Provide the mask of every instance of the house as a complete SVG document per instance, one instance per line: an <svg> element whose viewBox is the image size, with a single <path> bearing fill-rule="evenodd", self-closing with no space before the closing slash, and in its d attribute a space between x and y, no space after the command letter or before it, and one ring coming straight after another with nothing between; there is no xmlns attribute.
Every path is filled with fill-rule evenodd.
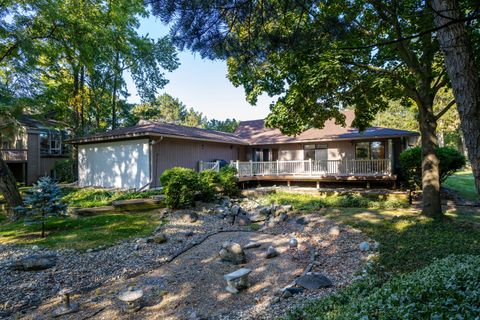
<svg viewBox="0 0 480 320"><path fill-rule="evenodd" d="M327 121L323 129L310 129L295 137L286 136L276 129L265 128L263 120L243 121L234 133L227 133L166 123L142 121L134 127L122 128L73 140L69 142L78 145L79 173L79 186L96 186L112 188L143 188L159 186L159 178L164 170L177 166L201 170L209 168L218 168L219 160L226 160L236 167L241 181L253 181L257 180L274 181L319 181L395 181L397 177L399 155L407 146L416 144L419 134L415 132L387 128L373 127L361 132L351 126L354 116L353 111L345 111L347 127L336 125L334 121Z"/></svg>
<svg viewBox="0 0 480 320"><path fill-rule="evenodd" d="M54 167L56 162L60 160L68 159L70 151L70 146L64 143L68 136L66 131L58 128L59 123L53 120L48 120L40 121L25 115L19 119L20 127L15 136L0 135L0 151L2 158L7 164L18 182L27 184L31 184L37 181L39 177L47 175L54 177L55 175Z"/></svg>

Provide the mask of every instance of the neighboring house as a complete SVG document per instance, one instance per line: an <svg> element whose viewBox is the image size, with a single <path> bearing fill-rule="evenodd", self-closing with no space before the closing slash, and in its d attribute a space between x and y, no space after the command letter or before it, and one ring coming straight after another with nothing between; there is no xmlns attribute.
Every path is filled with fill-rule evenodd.
<svg viewBox="0 0 480 320"><path fill-rule="evenodd" d="M361 180L365 181L380 180L395 181L397 177L399 154L410 145L414 145L418 139L419 133L402 130L374 127L361 132L350 126L355 115L350 111L345 111L347 127L342 127L328 120L323 129L310 129L295 137L284 136L279 130L265 128L263 120L243 121L234 134L164 123L142 121L134 127L117 129L109 132L88 136L70 141L78 146L79 172L79 186L96 186L112 188L142 188L159 186L159 178L164 170L177 166L201 170L218 167L218 160L226 160L236 167L241 181L263 180L274 181L340 181Z"/></svg>
<svg viewBox="0 0 480 320"><path fill-rule="evenodd" d="M0 151L3 159L7 164L18 182L24 183L29 185L37 181L39 177L47 175L55 178L54 166L56 161L68 158L70 147L63 142L67 139L67 133L65 130L57 129L58 125L57 121L51 120L39 121L27 116L22 116L19 121L21 126L15 136L0 136Z"/></svg>

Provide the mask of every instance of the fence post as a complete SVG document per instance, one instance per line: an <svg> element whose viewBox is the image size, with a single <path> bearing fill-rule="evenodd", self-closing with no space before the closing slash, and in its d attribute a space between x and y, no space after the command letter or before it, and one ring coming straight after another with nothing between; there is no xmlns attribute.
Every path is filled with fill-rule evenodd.
<svg viewBox="0 0 480 320"><path fill-rule="evenodd" d="M203 170L203 162L201 159L199 162L199 172L202 172Z"/></svg>
<svg viewBox="0 0 480 320"><path fill-rule="evenodd" d="M216 163L215 167L216 165L216 171L219 172L220 170L220 161L218 160L217 159Z"/></svg>

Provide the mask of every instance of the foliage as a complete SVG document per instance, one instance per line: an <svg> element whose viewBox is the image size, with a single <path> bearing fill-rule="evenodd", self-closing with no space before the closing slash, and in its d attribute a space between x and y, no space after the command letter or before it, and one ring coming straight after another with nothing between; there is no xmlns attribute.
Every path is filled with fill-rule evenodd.
<svg viewBox="0 0 480 320"><path fill-rule="evenodd" d="M334 295L310 304L303 310L298 310L290 314L288 319L406 319L412 318L433 319L473 319L479 314L478 306L480 302L478 295L480 288L480 274L477 270L480 266L480 257L473 255L452 255L440 260L437 260L423 269L404 275L397 276L382 284L371 279L366 279L347 288Z"/></svg>
<svg viewBox="0 0 480 320"><path fill-rule="evenodd" d="M219 173L214 170L208 169L210 170L205 170L199 173L199 188L202 195L202 199L205 201L210 201L214 199L217 190L220 182L220 177Z"/></svg>
<svg viewBox="0 0 480 320"><path fill-rule="evenodd" d="M395 208L404 208L408 206L408 202L400 199L387 199L387 197L378 199L369 198L358 194L336 195L329 195L324 197L308 195L309 194L297 194L285 192L278 192L276 193L267 195L261 200L271 204L275 203L282 204L291 204L296 209L311 212L317 211L323 208L331 208L335 207L344 208Z"/></svg>
<svg viewBox="0 0 480 320"><path fill-rule="evenodd" d="M421 188L422 184L422 152L419 146L403 151L400 155L400 163L402 175L412 188ZM464 155L457 150L451 147L440 147L436 149L436 153L439 160L440 172L440 181L443 182L451 175L465 166L466 162Z"/></svg>
<svg viewBox="0 0 480 320"><path fill-rule="evenodd" d="M240 122L234 119L228 119L228 117L225 121L220 120L212 119L206 122L204 126L205 128L206 129L233 133L237 128Z"/></svg>
<svg viewBox="0 0 480 320"><path fill-rule="evenodd" d="M44 227L46 219L51 216L62 216L65 212L67 206L61 203L61 191L56 182L49 177L41 177L33 187L25 192L24 202L22 206L16 207L15 210L29 220L38 223L42 224L42 237L44 237Z"/></svg>
<svg viewBox="0 0 480 320"><path fill-rule="evenodd" d="M56 179L62 182L65 182L70 183L75 181L74 168L74 163L72 159L67 159L65 160L59 160L55 162L53 169L55 173Z"/></svg>
<svg viewBox="0 0 480 320"><path fill-rule="evenodd" d="M45 220L45 229L48 233L48 237L45 238L35 237L39 230L37 225L26 225L20 222L4 224L0 226L0 244L37 245L55 249L69 249L84 250L101 246L110 246L124 239L149 236L159 224L164 222L158 214L153 211L152 212L130 213L109 213L93 216L74 218L69 217L65 218L50 217Z"/></svg>
<svg viewBox="0 0 480 320"><path fill-rule="evenodd" d="M148 190L139 192L135 191L115 191L102 189L88 188L62 188L62 202L71 207L77 207L84 208L102 206L110 205L113 201L133 199L147 198L162 193L158 190Z"/></svg>
<svg viewBox="0 0 480 320"><path fill-rule="evenodd" d="M475 201L480 201L475 187L474 178L471 170L466 170L464 171L456 172L450 176L444 181L443 186L447 187L453 190L457 193L462 197L468 200Z"/></svg>
<svg viewBox="0 0 480 320"><path fill-rule="evenodd" d="M198 173L191 169L178 167L173 168L164 171L160 178L161 183L165 197L165 204L171 208L179 208L191 206L194 204L195 194L200 190Z"/></svg>
<svg viewBox="0 0 480 320"><path fill-rule="evenodd" d="M238 195L239 191L238 184L237 170L234 167L230 166L226 166L222 168L221 167L219 174L219 186L222 191L223 194L230 197L234 197Z"/></svg>

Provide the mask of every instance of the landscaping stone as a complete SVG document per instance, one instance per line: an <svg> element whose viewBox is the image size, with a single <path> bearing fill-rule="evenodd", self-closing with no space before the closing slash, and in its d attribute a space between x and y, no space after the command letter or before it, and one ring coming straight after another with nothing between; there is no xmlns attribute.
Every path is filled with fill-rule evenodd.
<svg viewBox="0 0 480 320"><path fill-rule="evenodd" d="M335 227L331 227L329 230L329 235L335 236L339 236L340 232L340 230L338 226L334 226Z"/></svg>
<svg viewBox="0 0 480 320"><path fill-rule="evenodd" d="M251 270L247 268L242 268L226 275L224 275L224 279L227 281L227 285L226 290L231 293L235 294L239 292L239 291L248 287L249 286L248 277L248 276L251 272Z"/></svg>
<svg viewBox="0 0 480 320"><path fill-rule="evenodd" d="M257 242L249 242L248 244L243 247L243 249L250 249L257 248L261 246L261 244Z"/></svg>
<svg viewBox="0 0 480 320"><path fill-rule="evenodd" d="M303 217L300 217L296 219L296 223L300 225L307 225L308 223L308 222L307 218Z"/></svg>
<svg viewBox="0 0 480 320"><path fill-rule="evenodd" d="M194 234L195 233L191 231L187 231L185 234L186 237L192 237Z"/></svg>
<svg viewBox="0 0 480 320"><path fill-rule="evenodd" d="M20 271L38 271L48 269L55 266L57 262L58 256L50 254L48 255L31 255L12 262L10 263L9 268L13 270Z"/></svg>
<svg viewBox="0 0 480 320"><path fill-rule="evenodd" d="M239 214L241 208L239 208L241 207L237 205L233 205L230 209L230 214L236 216L238 214Z"/></svg>
<svg viewBox="0 0 480 320"><path fill-rule="evenodd" d="M272 212L272 211L270 206L259 206L255 209L256 213L257 213L264 216L269 216Z"/></svg>
<svg viewBox="0 0 480 320"><path fill-rule="evenodd" d="M266 258L268 259L273 258L279 255L279 252L272 246L270 246L267 250L266 254Z"/></svg>
<svg viewBox="0 0 480 320"><path fill-rule="evenodd" d="M195 211L191 210L180 210L179 213L182 220L192 223L195 223L198 219L198 215Z"/></svg>
<svg viewBox="0 0 480 320"><path fill-rule="evenodd" d="M115 211L115 207L113 206L98 206L100 207L84 208L73 208L72 211L73 215L84 216L91 216L100 215L108 213Z"/></svg>
<svg viewBox="0 0 480 320"><path fill-rule="evenodd" d="M250 221L249 217L242 213L239 213L235 218L235 223L240 226L245 226L251 224L251 219Z"/></svg>
<svg viewBox="0 0 480 320"><path fill-rule="evenodd" d="M364 241L365 242L361 242L359 246L360 250L363 251L369 251L370 249L370 244L368 242Z"/></svg>
<svg viewBox="0 0 480 320"><path fill-rule="evenodd" d="M303 288L289 287L285 288L280 292L282 292L281 296L284 298L288 298L292 297L292 296L303 292L304 290Z"/></svg>
<svg viewBox="0 0 480 320"><path fill-rule="evenodd" d="M279 217L279 221L284 222L288 219L288 215L286 213L282 212L283 213L280 213Z"/></svg>
<svg viewBox="0 0 480 320"><path fill-rule="evenodd" d="M127 290L122 292L118 295L118 299L123 302L125 303L124 310L126 312L133 312L138 311L141 307L141 299L144 295L143 290L139 289L135 290L134 288L128 288Z"/></svg>
<svg viewBox="0 0 480 320"><path fill-rule="evenodd" d="M60 291L59 294L61 297L63 305L56 309L53 314L53 317L58 317L69 314L78 312L79 310L79 304L77 303L72 303L70 300L70 295L74 292L70 289L66 288Z"/></svg>
<svg viewBox="0 0 480 320"><path fill-rule="evenodd" d="M246 257L244 252L240 244L231 242L226 242L222 244L222 249L220 250L219 255L222 261L229 262L235 264L241 264L246 262Z"/></svg>
<svg viewBox="0 0 480 320"><path fill-rule="evenodd" d="M306 289L311 290L315 290L317 289L330 287L333 285L330 279L319 273L314 272L310 272L300 277L296 280L296 285L297 285Z"/></svg>
<svg viewBox="0 0 480 320"><path fill-rule="evenodd" d="M150 238L152 240L150 241L147 240L147 242L152 242L158 244L162 244L166 242L167 242L168 239L167 239L166 235L162 234L158 234Z"/></svg>
<svg viewBox="0 0 480 320"><path fill-rule="evenodd" d="M261 222L266 221L268 217L257 212L256 212L249 216L249 219L253 222Z"/></svg>

